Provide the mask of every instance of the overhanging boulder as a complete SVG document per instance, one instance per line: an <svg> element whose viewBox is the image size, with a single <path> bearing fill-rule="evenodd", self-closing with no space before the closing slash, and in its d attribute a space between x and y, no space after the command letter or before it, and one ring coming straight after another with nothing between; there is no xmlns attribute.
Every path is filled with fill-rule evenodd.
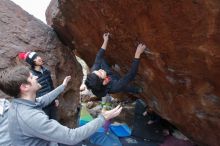
<svg viewBox="0 0 220 146"><path fill-rule="evenodd" d="M220 107L219 109L220 101L220 50L220 1L216 0L208 0L204 1L194 0L182 0L178 1L168 0L147 0L129 0L112 1L96 0L53 0L47 10L47 23L52 26L58 34L61 40L67 45L72 48L76 48L84 60L91 66L97 52L102 42L102 37L103 32L109 32L113 34L106 54L110 63L116 63L120 66L123 73L128 70L136 47L139 42L143 42L147 44L150 53L146 53L142 57L138 75L135 82L144 87L144 93L141 95L156 112L179 128L183 133L198 144L216 146L220 145L219 139L220 135Z"/></svg>

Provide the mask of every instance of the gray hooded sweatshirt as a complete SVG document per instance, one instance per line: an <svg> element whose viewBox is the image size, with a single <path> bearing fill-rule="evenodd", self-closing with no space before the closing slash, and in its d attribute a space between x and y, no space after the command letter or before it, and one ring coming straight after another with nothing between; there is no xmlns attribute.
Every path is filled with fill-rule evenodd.
<svg viewBox="0 0 220 146"><path fill-rule="evenodd" d="M10 104L10 102L4 98L2 99L0 99L0 146L10 146L11 144L11 142L8 130L8 111Z"/></svg>
<svg viewBox="0 0 220 146"><path fill-rule="evenodd" d="M40 146L57 145L56 143L66 144L68 145L72 145L76 144L92 135L94 133L103 125L105 121L104 117L100 115L100 116L87 124L81 127L75 129L71 129L58 123L58 122L52 119L49 119L47 115L41 109L49 104L64 90L64 86L60 85L59 87L47 94L38 98L35 102L28 100L17 98L12 101L11 106L9 110L9 132L12 140L12 144L16 146Z"/></svg>

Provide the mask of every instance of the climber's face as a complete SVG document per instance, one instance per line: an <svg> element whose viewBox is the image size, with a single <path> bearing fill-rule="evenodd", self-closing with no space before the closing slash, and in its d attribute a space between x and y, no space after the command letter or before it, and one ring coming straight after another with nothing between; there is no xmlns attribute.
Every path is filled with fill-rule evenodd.
<svg viewBox="0 0 220 146"><path fill-rule="evenodd" d="M99 78L104 79L106 78L106 71L102 69L97 70L92 72L95 73Z"/></svg>

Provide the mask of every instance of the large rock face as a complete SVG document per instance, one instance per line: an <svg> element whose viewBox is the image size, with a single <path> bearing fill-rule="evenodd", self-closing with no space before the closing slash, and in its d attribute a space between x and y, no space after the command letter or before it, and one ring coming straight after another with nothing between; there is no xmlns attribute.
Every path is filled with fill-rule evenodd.
<svg viewBox="0 0 220 146"><path fill-rule="evenodd" d="M94 60L95 55L102 42L102 37L103 32L109 32L113 35L106 53L108 60L112 63L118 63L124 73L128 70L136 47L138 42L143 42L147 44L149 51L153 54L144 54L142 57L138 75L136 79L137 83L143 86L145 90L142 96L155 111L175 125L187 136L198 144L216 146L220 145L220 107L220 76L220 11L220 0L181 0L177 1L171 0L137 0L113 0L109 1L99 0L53 0L50 5L47 11L47 22L53 27L65 44L78 50L83 59L85 59L90 66Z"/></svg>
<svg viewBox="0 0 220 146"><path fill-rule="evenodd" d="M10 66L14 66L18 64L25 63L19 61L17 57L18 52L27 51L36 51L45 61L45 66L51 70L53 80L55 86L61 84L65 76L69 75L73 76L70 83L63 94L59 97L60 103L59 111L60 113L60 119L64 123L69 126L74 126L74 117L76 113L76 107L79 101L79 94L78 88L80 84L81 76L81 68L74 58L71 56L71 51L66 48L58 39L56 35L52 29L48 26L39 20L30 15L19 7L10 1L6 0L0 0L0 9L1 10L0 17L0 67L1 70ZM7 97L1 91L0 98Z"/></svg>

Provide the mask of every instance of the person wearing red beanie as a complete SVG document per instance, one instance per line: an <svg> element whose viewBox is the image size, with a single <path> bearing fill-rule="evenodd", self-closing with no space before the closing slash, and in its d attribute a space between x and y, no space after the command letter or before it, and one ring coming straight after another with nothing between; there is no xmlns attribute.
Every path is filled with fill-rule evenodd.
<svg viewBox="0 0 220 146"><path fill-rule="evenodd" d="M35 52L22 52L18 54L19 59L24 60L32 67L30 68L33 75L38 77L37 79L38 83L43 87L37 92L37 97L43 96L44 95L48 93L54 89L53 83L49 69L48 69L42 65L44 65L44 63L41 57ZM59 104L58 98L49 105L44 108L43 107L44 112L48 115L50 119L54 119L57 120L57 107Z"/></svg>

